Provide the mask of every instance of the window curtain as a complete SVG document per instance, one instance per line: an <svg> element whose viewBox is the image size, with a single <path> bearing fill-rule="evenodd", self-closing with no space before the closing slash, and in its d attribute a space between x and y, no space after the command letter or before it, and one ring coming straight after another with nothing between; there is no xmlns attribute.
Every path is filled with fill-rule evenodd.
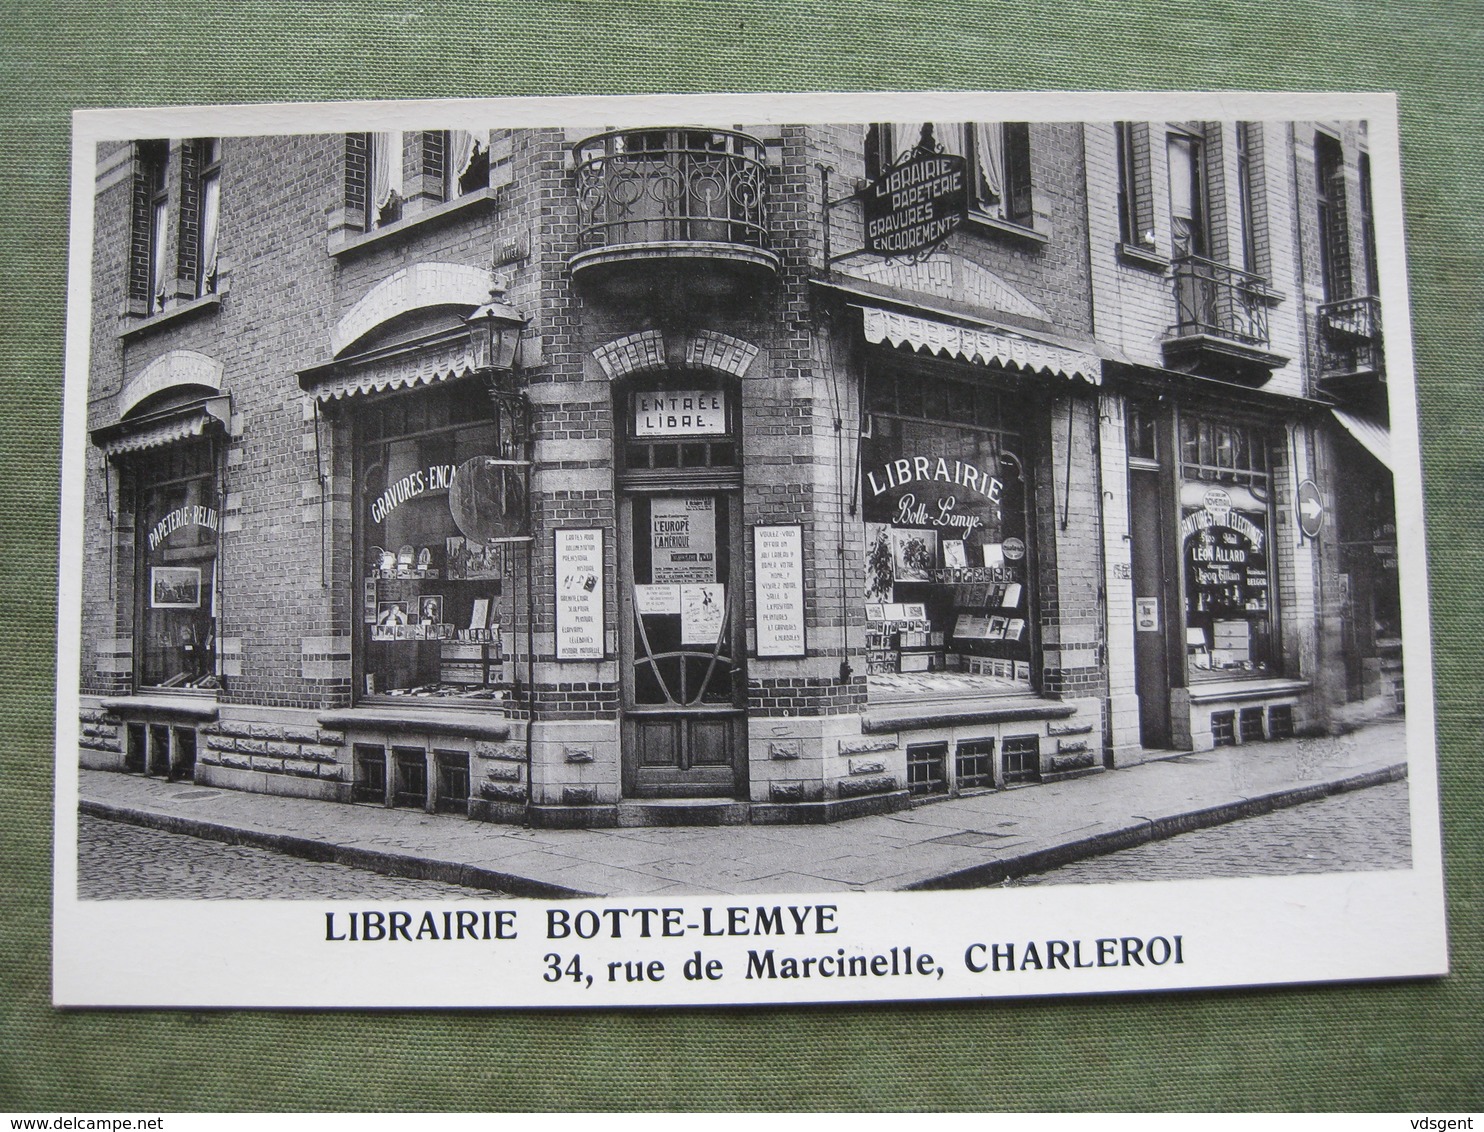
<svg viewBox="0 0 1484 1132"><path fill-rule="evenodd" d="M450 189L450 195L455 195L458 179L468 171L470 164L481 145L487 146L487 133L482 137L474 132L461 130L451 130L449 134L449 157L451 174L454 184Z"/></svg>
<svg viewBox="0 0 1484 1132"><path fill-rule="evenodd" d="M1003 124L996 122L971 123L966 129L972 132L972 144L976 165L976 178L978 183L980 202L987 211L999 217L1005 216L1005 161Z"/></svg>
<svg viewBox="0 0 1484 1132"><path fill-rule="evenodd" d="M371 135L371 181L373 206L378 211L386 208L394 193L400 198L403 189L402 176L402 135L400 131L387 132L376 132Z"/></svg>
<svg viewBox="0 0 1484 1132"><path fill-rule="evenodd" d="M200 227L200 268L202 293L214 290L216 271L218 224L220 196L220 177L213 174L202 183Z"/></svg>
<svg viewBox="0 0 1484 1132"><path fill-rule="evenodd" d="M924 123L918 122L909 123L893 123L891 127L891 152L884 155L886 165L893 165L905 154L915 149L919 141Z"/></svg>

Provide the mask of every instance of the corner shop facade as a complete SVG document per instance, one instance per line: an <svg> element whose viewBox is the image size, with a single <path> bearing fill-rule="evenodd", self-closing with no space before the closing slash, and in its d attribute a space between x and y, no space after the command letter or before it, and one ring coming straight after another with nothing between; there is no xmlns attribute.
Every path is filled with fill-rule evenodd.
<svg viewBox="0 0 1484 1132"><path fill-rule="evenodd" d="M863 250L869 222L856 194L921 137L920 126L790 126L748 130L450 131L120 144L100 152L84 620L83 765L190 776L204 784L552 824L821 821L901 807L920 797L1051 780L1217 743L1254 741L1321 724L1347 691L1333 677L1345 647L1326 587L1327 540L1300 532L1297 483L1324 479L1329 409L1307 394L1301 271L1281 233L1295 203L1287 125L1144 125L1010 124L934 127L930 140L965 159L967 218L931 257L889 259ZM463 324L497 282L527 319L514 372L531 405L529 438L497 412ZM492 458L481 502L529 519L507 543L472 540L449 503ZM1257 284L1232 271L1243 185L1261 195L1271 239ZM1176 184L1183 159L1199 174L1190 193Z"/></svg>

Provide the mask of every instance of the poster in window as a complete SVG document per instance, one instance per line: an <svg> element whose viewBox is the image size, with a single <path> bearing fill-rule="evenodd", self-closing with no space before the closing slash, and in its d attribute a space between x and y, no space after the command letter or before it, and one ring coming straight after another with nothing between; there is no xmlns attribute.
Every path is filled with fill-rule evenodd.
<svg viewBox="0 0 1484 1132"><path fill-rule="evenodd" d="M694 497L658 497L651 501L651 536L652 566L651 581L655 584L684 584L716 581L716 529L715 498L710 496Z"/></svg>
<svg viewBox="0 0 1484 1132"><path fill-rule="evenodd" d="M641 615L678 615L681 611L680 587L676 585L634 585L633 594L635 612Z"/></svg>
<svg viewBox="0 0 1484 1132"><path fill-rule="evenodd" d="M894 574L898 581L925 582L931 580L931 571L937 566L937 552L938 536L935 530L924 528L891 528L891 534Z"/></svg>
<svg viewBox="0 0 1484 1132"><path fill-rule="evenodd" d="M725 625L726 587L722 583L685 585L681 587L681 643L711 646L721 640Z"/></svg>
<svg viewBox="0 0 1484 1132"><path fill-rule="evenodd" d="M199 567L151 567L151 609L198 609L201 604L201 571Z"/></svg>

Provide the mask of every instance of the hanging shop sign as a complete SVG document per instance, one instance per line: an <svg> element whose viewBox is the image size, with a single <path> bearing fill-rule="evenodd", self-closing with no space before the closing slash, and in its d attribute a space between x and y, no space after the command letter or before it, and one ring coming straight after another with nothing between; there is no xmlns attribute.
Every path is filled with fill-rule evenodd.
<svg viewBox="0 0 1484 1132"><path fill-rule="evenodd" d="M555 592L556 656L558 660L598 660L603 658L605 623L604 611L603 560L604 539L602 528L588 529L560 529L555 532Z"/></svg>
<svg viewBox="0 0 1484 1132"><path fill-rule="evenodd" d="M462 534L477 543L523 541L531 536L526 477L529 469L524 462L481 456L466 461L452 471L446 484L450 513Z"/></svg>
<svg viewBox="0 0 1484 1132"><path fill-rule="evenodd" d="M651 579L657 585L716 582L716 531L715 498L710 496L696 497L657 497L651 501Z"/></svg>
<svg viewBox="0 0 1484 1132"><path fill-rule="evenodd" d="M919 152L890 168L864 189L862 196L866 234L866 250L887 257L922 253L944 241L966 218L968 206L966 163L961 155Z"/></svg>
<svg viewBox="0 0 1484 1132"><path fill-rule="evenodd" d="M806 655L802 541L802 528L799 524L765 526L760 524L754 528L754 552L756 649L758 657L801 657Z"/></svg>
<svg viewBox="0 0 1484 1132"><path fill-rule="evenodd" d="M725 394L719 391L690 390L686 391L641 391L633 396L634 432L635 437L663 437L723 435L727 431Z"/></svg>

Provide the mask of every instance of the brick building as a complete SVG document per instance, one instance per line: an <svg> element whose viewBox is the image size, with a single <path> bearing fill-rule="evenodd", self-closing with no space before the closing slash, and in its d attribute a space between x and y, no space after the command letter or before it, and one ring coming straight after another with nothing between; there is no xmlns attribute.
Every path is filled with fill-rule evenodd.
<svg viewBox="0 0 1484 1132"><path fill-rule="evenodd" d="M557 825L823 821L905 806L918 797L1052 780L1171 753L1322 727L1334 707L1399 679L1394 566L1371 504L1389 491L1380 344L1363 130L1357 124L1014 122L580 130L451 129L121 142L98 150L84 572L83 765L191 778L211 785ZM954 186L958 222L935 249L912 251L900 224L932 224L924 172Z"/></svg>

